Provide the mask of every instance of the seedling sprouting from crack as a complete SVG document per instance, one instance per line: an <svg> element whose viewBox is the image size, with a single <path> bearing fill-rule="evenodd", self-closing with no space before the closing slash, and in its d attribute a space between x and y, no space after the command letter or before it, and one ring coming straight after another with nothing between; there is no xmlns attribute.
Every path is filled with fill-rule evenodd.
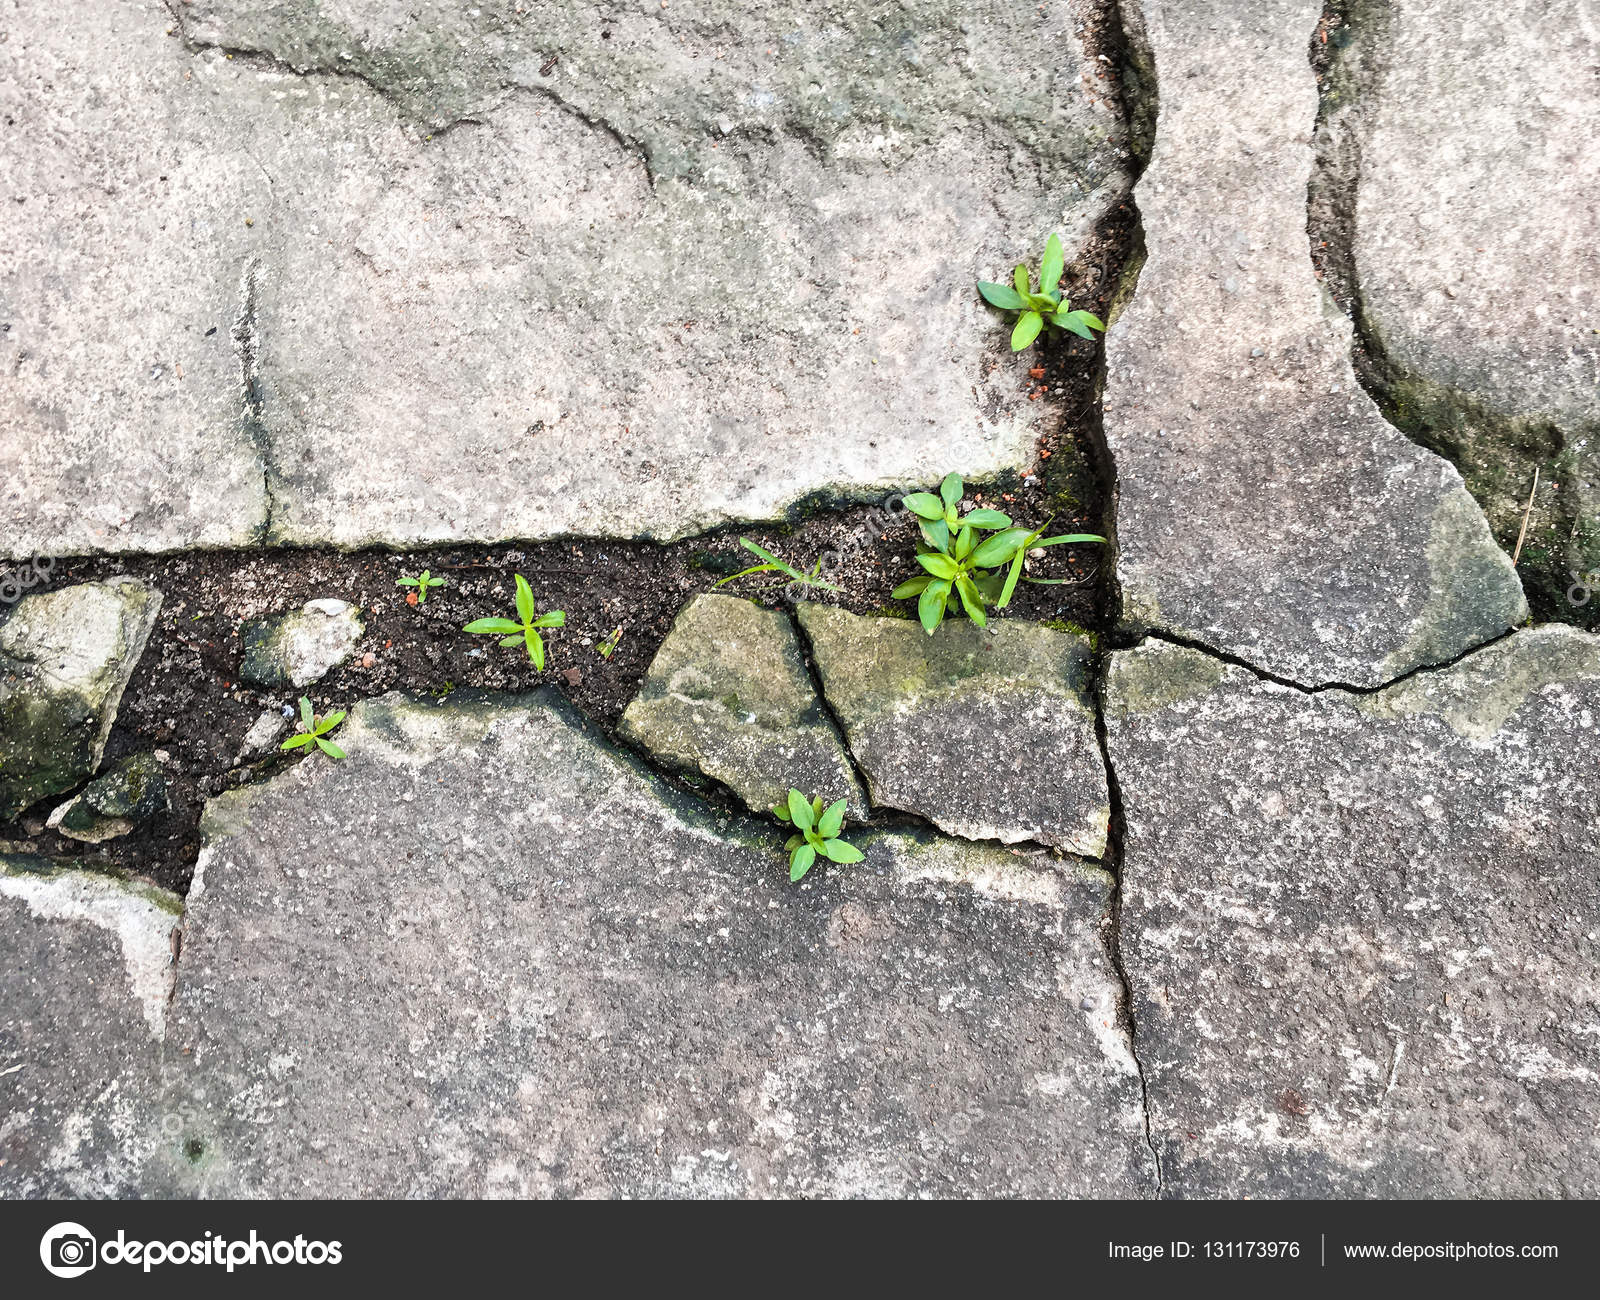
<svg viewBox="0 0 1600 1300"><path fill-rule="evenodd" d="M300 730L284 741L279 749L286 751L308 746L313 744L329 757L336 760L346 757L345 751L326 737L345 720L346 714L343 710L330 713L319 720L314 716L312 704L307 697L300 697Z"/></svg>
<svg viewBox="0 0 1600 1300"><path fill-rule="evenodd" d="M918 518L920 533L917 560L927 572L898 585L891 594L894 599L918 598L918 619L930 636L941 624L952 593L975 624L986 627L988 605L1003 609L1010 603L1019 580L1042 584L1058 584L1068 580L1023 577L1028 551L1036 547L1081 543L1104 543L1106 538L1093 534L1071 534L1042 538L1046 525L1034 531L1014 526L1009 516L993 509L978 509L961 516L956 512L965 491L961 477L953 472L941 482L939 497L928 493L908 494L903 501ZM979 541L980 531L993 534Z"/></svg>
<svg viewBox="0 0 1600 1300"><path fill-rule="evenodd" d="M1098 317L1084 310L1070 310L1070 302L1064 299L1058 286L1064 270L1064 253L1058 236L1053 233L1047 242L1039 273L1039 292L1030 289L1030 274L1025 264L1018 264L1014 269L1012 286L983 281L978 282L978 289L987 302L1000 309L1019 313L1011 339L1011 349L1015 352L1027 348L1047 325L1053 334L1063 329L1093 341L1093 330L1104 332L1106 326Z"/></svg>
<svg viewBox="0 0 1600 1300"><path fill-rule="evenodd" d="M800 572L773 554L747 538L741 537L740 544L764 561L720 580L712 586L712 590L736 579L753 573L772 572L782 572L791 580L807 586L836 592L841 589L819 579L822 562L820 557L809 575Z"/></svg>
<svg viewBox="0 0 1600 1300"><path fill-rule="evenodd" d="M426 602L429 589L433 587L441 587L446 584L446 580L442 578L434 578L429 570L424 570L419 576L415 577L408 576L397 579L397 585L416 588L415 597L415 603L420 605Z"/></svg>
<svg viewBox="0 0 1600 1300"><path fill-rule="evenodd" d="M543 671L545 664L545 645L538 629L563 627L566 621L565 611L554 611L541 615L537 613L531 585L518 573L515 577L516 590L515 601L518 621L502 618L485 618L476 620L463 627L465 632L475 634L500 634L503 648L525 643L529 659L538 671Z"/></svg>
<svg viewBox="0 0 1600 1300"><path fill-rule="evenodd" d="M775 805L771 810L780 821L792 825L797 833L790 837L785 846L790 855L790 883L799 881L810 870L819 855L836 863L845 864L862 861L862 852L839 838L847 803L845 798L825 807L820 796L808 801L800 791L790 788L786 802Z"/></svg>

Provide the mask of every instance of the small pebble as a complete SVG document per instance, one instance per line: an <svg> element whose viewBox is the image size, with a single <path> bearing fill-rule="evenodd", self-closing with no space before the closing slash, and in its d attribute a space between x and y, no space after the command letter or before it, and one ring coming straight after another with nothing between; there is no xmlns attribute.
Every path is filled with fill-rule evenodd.
<svg viewBox="0 0 1600 1300"><path fill-rule="evenodd" d="M368 652L363 655L361 662L364 668L370 668L374 666L375 662L375 656L372 652Z"/></svg>
<svg viewBox="0 0 1600 1300"><path fill-rule="evenodd" d="M1084 997L1080 1003L1080 1010L1087 1011L1093 1011L1096 1006L1095 1000L1091 997Z"/></svg>

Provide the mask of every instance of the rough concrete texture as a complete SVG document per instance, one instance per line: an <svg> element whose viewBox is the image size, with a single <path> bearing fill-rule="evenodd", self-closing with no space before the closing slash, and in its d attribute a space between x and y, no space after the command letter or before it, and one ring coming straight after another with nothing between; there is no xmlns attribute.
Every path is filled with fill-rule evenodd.
<svg viewBox="0 0 1600 1300"><path fill-rule="evenodd" d="M1132 45L1154 72L1160 91L1154 154L1137 190L1148 252L1132 302L1107 335L1106 435L1118 475L1117 572L1127 627L1168 631L1302 684L1380 685L1413 668L1448 661L1526 617L1518 579L1453 467L1391 428L1356 383L1348 355L1350 327L1325 298L1313 274L1307 238L1307 191L1318 96L1306 52L1323 6L1316 0L1273 0L1246 6L1222 0L1132 0L1122 7Z"/></svg>
<svg viewBox="0 0 1600 1300"><path fill-rule="evenodd" d="M1166 1194L1179 1196L1588 1197L1600 1195L1600 1144L1594 1120L1600 1056L1596 934L1600 932L1600 745L1600 638L1554 626L1517 633L1443 671L1421 674L1377 694L1307 693L1267 682L1195 651L1155 642L1114 656L1107 691L1107 739L1126 814L1120 941Z"/></svg>
<svg viewBox="0 0 1600 1300"><path fill-rule="evenodd" d="M723 782L752 809L763 813L785 798L790 787L831 802L848 797L850 817L865 818L869 805L836 728L819 701L793 625L785 611L762 609L746 599L707 593L691 600L682 610L621 719L620 733L664 764Z"/></svg>
<svg viewBox="0 0 1600 1300"><path fill-rule="evenodd" d="M932 636L908 620L857 616L824 605L802 604L798 617L809 641L828 702L838 717L875 803L921 814L952 835L1011 843L1032 840L1098 859L1105 852L1110 803L1088 680L1092 649L1086 637L1012 620L996 622L988 632L960 618L949 618Z"/></svg>
<svg viewBox="0 0 1600 1300"><path fill-rule="evenodd" d="M1537 466L1543 474L1520 564L1531 591L1538 585L1546 616L1593 621L1600 603L1565 600L1575 575L1600 570L1600 258L1589 233L1600 221L1600 163L1592 144L1600 133L1600 11L1584 0L1481 6L1466 0L1399 0L1353 7L1350 41L1330 86L1327 144L1338 152L1360 323L1395 418L1456 461L1505 546L1515 546Z"/></svg>
<svg viewBox="0 0 1600 1300"><path fill-rule="evenodd" d="M0 967L5 971L4 998L0 1000L0 1198L136 1196L146 1191L146 1163L161 1143L163 1114L159 1101L160 1036L172 982L173 932L180 920L180 900L166 892L36 858L0 853Z"/></svg>
<svg viewBox="0 0 1600 1300"><path fill-rule="evenodd" d="M714 819L576 723L551 695L428 706L390 696L357 704L341 735L348 760L308 759L263 785L225 794L210 805L168 1041L189 1067L168 1105L192 1107L200 1157L174 1163L176 1190L211 1195L708 1195L1019 1194L1138 1195L1153 1188L1136 1068L1119 1024L1119 981L1106 955L1111 879L1093 868L1052 869L1000 850L897 833L860 836L864 863L815 871L798 889L787 885L780 827Z"/></svg>
<svg viewBox="0 0 1600 1300"><path fill-rule="evenodd" d="M0 535L13 554L269 540L346 545L579 534L678 537L726 520L773 516L811 493L861 498L962 467L972 477L1031 464L1038 420L1000 320L973 291L1059 230L1072 250L1127 189L1121 124L1108 104L1077 89L1082 59L1069 11L928 3L914 13L897 6L637 7L606 19L559 4L275 6L70 3L19 10L2 57L16 147L6 153L0 239L14 250L0 292L11 305L0 361L26 378L5 393Z"/></svg>
<svg viewBox="0 0 1600 1300"><path fill-rule="evenodd" d="M74 585L22 597L0 621L0 819L10 818L41 799L69 789L97 770L123 693L155 623L162 595L132 578Z"/></svg>
<svg viewBox="0 0 1600 1300"><path fill-rule="evenodd" d="M314 682L353 656L362 634L364 625L360 609L346 601L326 598L308 601L297 611L247 623L242 632L244 651L239 670L240 679L268 689L287 686L302 687Z"/></svg>
<svg viewBox="0 0 1600 1300"><path fill-rule="evenodd" d="M88 843L99 843L131 832L138 823L168 809L170 805L162 764L151 754L134 754L91 782L76 796L55 808L49 816L47 825L69 838Z"/></svg>

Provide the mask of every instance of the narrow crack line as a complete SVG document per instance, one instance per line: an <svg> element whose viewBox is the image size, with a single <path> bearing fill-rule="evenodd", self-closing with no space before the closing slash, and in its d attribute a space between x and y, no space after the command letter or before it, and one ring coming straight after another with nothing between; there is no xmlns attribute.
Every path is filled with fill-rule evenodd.
<svg viewBox="0 0 1600 1300"><path fill-rule="evenodd" d="M265 417L265 401L260 382L259 259L253 256L247 260L241 276L239 313L229 331L239 357L241 392L240 425L261 466L265 514L257 530L257 541L264 541L270 538L278 503L276 458Z"/></svg>
<svg viewBox="0 0 1600 1300"><path fill-rule="evenodd" d="M1123 910L1126 893L1125 865L1126 815L1120 785L1111 755L1105 718L1104 697L1110 658L1109 654L1102 659L1095 686L1095 730L1107 781L1110 814L1105 865L1113 878L1112 923L1106 942L1107 955L1122 987L1122 1020L1130 1051L1138 1073L1145 1129L1145 1141L1156 1171L1156 1199L1163 1199L1165 1194L1165 1177L1156 1136L1149 1082L1139 1048L1138 1026L1134 1006L1134 991L1122 951Z"/></svg>
<svg viewBox="0 0 1600 1300"><path fill-rule="evenodd" d="M797 610L785 610L795 634L801 651L801 657L820 709L833 729L866 801L869 817L873 812L871 785L853 750L847 730L826 691L817 661L815 645L798 616Z"/></svg>
<svg viewBox="0 0 1600 1300"><path fill-rule="evenodd" d="M1523 628L1508 627L1494 636L1468 647L1446 660L1416 666L1375 686L1365 686L1341 682L1332 682L1310 685L1274 674L1238 656L1220 650L1203 642L1163 629L1150 629L1132 644L1115 647L1119 650L1130 650L1150 639L1197 651L1230 666L1241 668L1261 680L1309 695L1336 692L1360 696L1376 695L1421 675L1448 671L1472 656L1489 649L1512 637Z"/></svg>

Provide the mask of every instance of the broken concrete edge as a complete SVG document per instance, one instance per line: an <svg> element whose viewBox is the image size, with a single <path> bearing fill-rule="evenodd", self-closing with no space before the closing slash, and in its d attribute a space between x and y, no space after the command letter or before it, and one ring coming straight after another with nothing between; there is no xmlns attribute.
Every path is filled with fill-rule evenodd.
<svg viewBox="0 0 1600 1300"><path fill-rule="evenodd" d="M139 1003L151 1035L158 1040L164 1037L166 1011L175 987L176 970L173 935L182 923L186 904L176 895L147 882L113 877L80 860L0 853L0 895L24 901L37 919L88 923L113 933L119 941L131 994ZM62 977L71 979L71 972L60 972Z"/></svg>

